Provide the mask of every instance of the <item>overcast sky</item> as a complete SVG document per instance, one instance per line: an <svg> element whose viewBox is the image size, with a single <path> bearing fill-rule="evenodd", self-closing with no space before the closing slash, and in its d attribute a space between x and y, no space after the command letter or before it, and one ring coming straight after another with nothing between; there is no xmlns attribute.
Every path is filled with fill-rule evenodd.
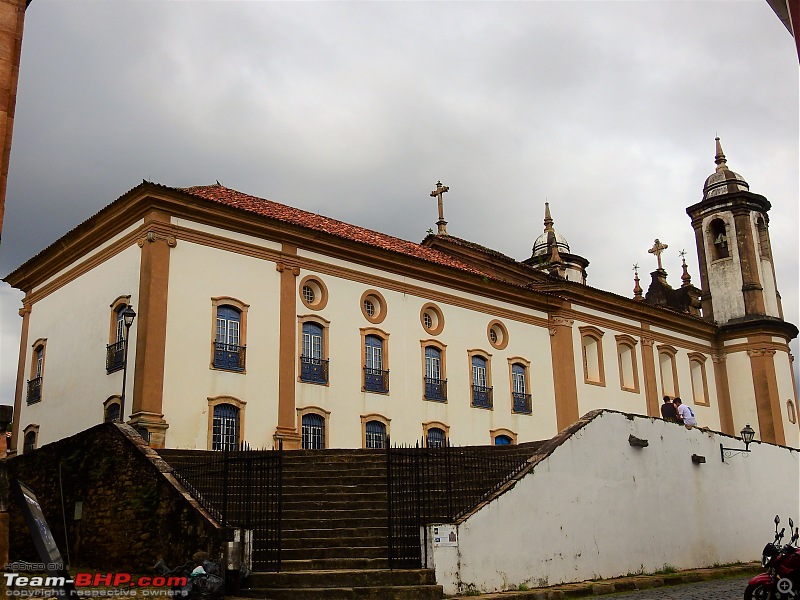
<svg viewBox="0 0 800 600"><path fill-rule="evenodd" d="M220 182L229 187L418 242L436 222L436 203L429 195L438 178L451 188L444 200L448 231L521 260L530 256L533 240L541 233L545 198L550 201L556 230L568 239L572 252L590 260L588 284L632 297L632 263L639 262L645 288L656 261L647 251L656 237L670 245L663 258L673 286L680 286L680 249L685 248L695 285L699 283L694 236L685 208L701 200L703 180L714 170L714 136L720 135L729 165L772 203L770 233L786 319L798 324L798 62L794 41L764 0L733 2L300 2L75 2L36 0L27 9L0 264L3 276L144 179L176 187ZM13 403L19 341L21 294L2 282L0 286L0 403Z"/></svg>

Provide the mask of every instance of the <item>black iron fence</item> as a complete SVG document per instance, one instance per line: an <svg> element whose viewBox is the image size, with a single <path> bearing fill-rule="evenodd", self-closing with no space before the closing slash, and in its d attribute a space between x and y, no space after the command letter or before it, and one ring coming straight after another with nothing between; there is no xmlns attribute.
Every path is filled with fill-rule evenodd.
<svg viewBox="0 0 800 600"><path fill-rule="evenodd" d="M300 372L300 379L305 382L317 383L324 384L328 382L329 364L329 360L304 356L300 356L301 367Z"/></svg>
<svg viewBox="0 0 800 600"><path fill-rule="evenodd" d="M384 393L389 391L389 371L387 370L376 369L364 366L364 387L366 391Z"/></svg>
<svg viewBox="0 0 800 600"><path fill-rule="evenodd" d="M246 360L246 347L222 342L214 341L214 367L216 368L240 371L245 370Z"/></svg>
<svg viewBox="0 0 800 600"><path fill-rule="evenodd" d="M435 523L452 523L462 514L474 507L508 481L526 465L530 454L517 451L512 447L458 447L447 444L436 448L425 448L418 443L415 447L392 447L387 443L388 532L389 568L416 568L427 563L427 558L422 549L427 547L427 529L422 533L420 527Z"/></svg>
<svg viewBox="0 0 800 600"><path fill-rule="evenodd" d="M106 368L108 374L123 368L124 364L124 339L107 345L106 362Z"/></svg>
<svg viewBox="0 0 800 600"><path fill-rule="evenodd" d="M27 404L33 404L41 401L41 397L42 377L37 377L32 379L27 382Z"/></svg>
<svg viewBox="0 0 800 600"><path fill-rule="evenodd" d="M253 569L265 571L279 571L281 563L282 464L282 446L275 450L254 450L243 444L239 449L200 453L196 456L173 461L173 471L175 475L198 502L225 527L241 528L253 531L252 563Z"/></svg>

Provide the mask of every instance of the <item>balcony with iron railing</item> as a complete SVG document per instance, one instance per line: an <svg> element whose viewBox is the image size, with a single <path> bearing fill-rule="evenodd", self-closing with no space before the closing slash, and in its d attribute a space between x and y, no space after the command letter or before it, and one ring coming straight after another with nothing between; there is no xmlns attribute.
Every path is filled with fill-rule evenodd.
<svg viewBox="0 0 800 600"><path fill-rule="evenodd" d="M41 401L41 395L42 377L37 377L27 382L27 404L32 404L37 403Z"/></svg>
<svg viewBox="0 0 800 600"><path fill-rule="evenodd" d="M512 397L513 403L512 409L514 413L523 414L532 414L532 398L531 394L527 394L514 392Z"/></svg>
<svg viewBox="0 0 800 600"><path fill-rule="evenodd" d="M124 340L120 340L120 341L107 345L106 360L106 369L109 374L123 368L124 364L124 347L125 343Z"/></svg>
<svg viewBox="0 0 800 600"><path fill-rule="evenodd" d="M493 388L484 386L472 385L472 407L478 408L489 409L493 409Z"/></svg>
<svg viewBox="0 0 800 600"><path fill-rule="evenodd" d="M300 356L300 377L301 381L309 383L324 384L328 384L329 368L329 363L328 359L314 358L306 356Z"/></svg>
<svg viewBox="0 0 800 600"><path fill-rule="evenodd" d="M389 370L384 370L364 367L364 390L369 392L386 393L389 391Z"/></svg>
<svg viewBox="0 0 800 600"><path fill-rule="evenodd" d="M430 401L445 402L447 401L447 381L445 378L444 380L435 378L425 377L425 399Z"/></svg>
<svg viewBox="0 0 800 600"><path fill-rule="evenodd" d="M224 343L225 342L214 342L214 360L213 364L214 368L235 371L244 371L246 362L246 346L242 346Z"/></svg>

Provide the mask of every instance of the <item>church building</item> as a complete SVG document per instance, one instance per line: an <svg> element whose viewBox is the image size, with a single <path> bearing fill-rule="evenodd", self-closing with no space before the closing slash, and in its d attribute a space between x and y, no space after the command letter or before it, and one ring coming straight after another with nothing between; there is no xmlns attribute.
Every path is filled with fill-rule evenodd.
<svg viewBox="0 0 800 600"><path fill-rule="evenodd" d="M556 230L550 207L545 204L543 233L533 241L531 256L519 260L447 233L442 201L449 188L439 183L431 193L439 202L438 230L418 244L212 184L178 189L145 181L117 199L4 278L24 294L11 452L22 452L71 435L104 421L121 419L134 427L156 448L224 449L245 441L254 447L315 448L383 447L386 442L471 445L515 443L550 438L592 409L606 408L658 417L662 396L682 397L694 410L701 425L733 435L750 423L762 441L800 447L796 393L789 342L799 331L783 319L769 236L769 200L752 192L742 176L730 170L717 139L716 170L706 179L701 200L685 209L695 232L700 288L693 286L685 260L679 287L672 288L660 259L666 245L656 240L651 251L658 266L644 291L637 272L632 297L624 297L587 284L588 264Z"/></svg>

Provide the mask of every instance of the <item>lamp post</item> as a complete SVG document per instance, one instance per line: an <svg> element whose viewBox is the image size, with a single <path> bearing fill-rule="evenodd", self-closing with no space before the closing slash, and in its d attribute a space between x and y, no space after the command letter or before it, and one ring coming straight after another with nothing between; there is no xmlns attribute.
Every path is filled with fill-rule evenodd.
<svg viewBox="0 0 800 600"><path fill-rule="evenodd" d="M120 410L117 422L124 423L125 394L127 375L128 344L130 328L136 316L136 313L131 305L127 305L127 306L122 313L125 327L124 346L123 369L123 376L122 389L120 399Z"/></svg>
<svg viewBox="0 0 800 600"><path fill-rule="evenodd" d="M720 445L721 456L722 462L725 462L725 457L730 458L740 453L750 453L749 446L753 440L756 432L751 428L749 422L741 432L742 441L744 442L746 448L742 449L726 448L721 444Z"/></svg>

